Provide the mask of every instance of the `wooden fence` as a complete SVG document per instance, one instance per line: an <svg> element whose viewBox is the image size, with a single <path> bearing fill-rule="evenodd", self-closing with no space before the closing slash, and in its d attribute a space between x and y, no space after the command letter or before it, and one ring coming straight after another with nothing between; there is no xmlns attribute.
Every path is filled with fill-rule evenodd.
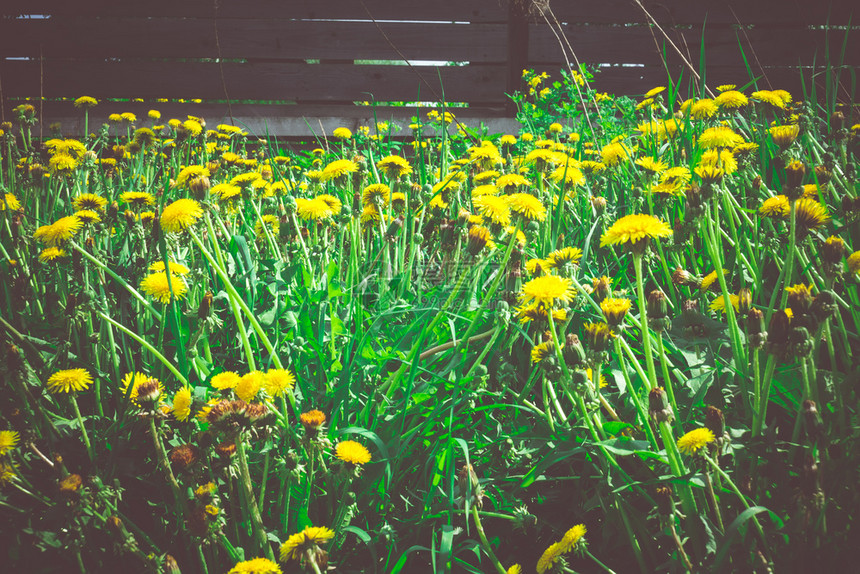
<svg viewBox="0 0 860 574"><path fill-rule="evenodd" d="M557 74L570 61L602 66L593 84L599 90L619 94L639 94L673 79L693 77L685 59L698 71L702 57L707 65L706 85L745 84L751 76L760 77L759 86L800 90L799 67L803 67L807 80L824 65L826 53L834 64L844 55L842 79L850 83L860 59L856 30L849 27L855 3L851 0L643 0L547 1L549 11L537 10L532 0L124 0L3 0L0 10L0 93L4 118L24 97L39 103L45 121L80 121L69 102L56 99L89 95L104 101L94 112L95 120L110 113L130 111L140 116L155 107L168 117L191 113L216 121L231 116L261 134L298 135L369 122L373 112L354 102L431 101L442 99L469 104L458 116L488 121L492 132L511 128L512 109L506 94L520 87L521 69L528 67ZM415 109L382 107L376 111L381 118L408 118ZM182 107L175 100L200 98L204 103Z"/></svg>

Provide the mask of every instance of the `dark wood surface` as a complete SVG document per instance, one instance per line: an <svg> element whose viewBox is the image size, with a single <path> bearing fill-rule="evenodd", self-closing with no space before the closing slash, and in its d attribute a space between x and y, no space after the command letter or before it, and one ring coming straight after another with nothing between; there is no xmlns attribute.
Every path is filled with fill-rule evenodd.
<svg viewBox="0 0 860 574"><path fill-rule="evenodd" d="M469 103L475 110L515 112L506 95L521 87L521 69L533 68L557 75L567 60L602 66L593 84L599 91L635 95L673 79L684 87L692 74L650 18L654 18L697 71L706 62L706 82L711 87L724 83L743 85L756 77L759 87L785 88L800 93L802 68L807 83L826 61L842 65L846 79L859 65L858 31L847 26L857 9L853 0L645 0L551 1L549 13L531 10L516 0L148 0L92 0L80 3L57 0L3 0L0 4L0 87L6 111L24 97L145 98L151 106L155 98L198 98L209 101L285 101L296 105L257 107L274 115L295 115L300 108L340 106L340 112L323 115L351 120L342 107L356 101L424 101L440 99ZM460 65L403 65L402 58L417 62L456 62ZM383 61L372 65L357 65L356 60Z"/></svg>

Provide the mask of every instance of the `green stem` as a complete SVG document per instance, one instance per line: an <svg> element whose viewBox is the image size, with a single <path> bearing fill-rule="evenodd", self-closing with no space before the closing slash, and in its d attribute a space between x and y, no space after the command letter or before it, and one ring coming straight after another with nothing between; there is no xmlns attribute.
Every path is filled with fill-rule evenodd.
<svg viewBox="0 0 860 574"><path fill-rule="evenodd" d="M267 558L273 561L275 560L274 554L271 546L268 542L259 509L255 497L249 471L244 436L240 433L236 438L235 442L238 456L241 481L248 504L252 529L258 545L261 547Z"/></svg>
<svg viewBox="0 0 860 574"><path fill-rule="evenodd" d="M172 363L144 339L100 311L95 312L103 319L139 343L165 366L177 379L182 385L187 386L189 381L180 373Z"/></svg>
<svg viewBox="0 0 860 574"><path fill-rule="evenodd" d="M83 441L84 441L90 460L94 461L95 459L93 451L82 417L77 401L73 393L69 395L79 426L81 429Z"/></svg>
<svg viewBox="0 0 860 574"><path fill-rule="evenodd" d="M500 574L506 574L506 570L495 555L485 534L478 511L477 505L473 504L471 508L473 520L483 547L496 570Z"/></svg>
<svg viewBox="0 0 860 574"><path fill-rule="evenodd" d="M634 253L633 255L636 278L636 284L638 304L640 313L640 326L648 376L646 381L648 386L649 391L656 388L656 374L651 346L650 333L648 325L642 268L642 255Z"/></svg>

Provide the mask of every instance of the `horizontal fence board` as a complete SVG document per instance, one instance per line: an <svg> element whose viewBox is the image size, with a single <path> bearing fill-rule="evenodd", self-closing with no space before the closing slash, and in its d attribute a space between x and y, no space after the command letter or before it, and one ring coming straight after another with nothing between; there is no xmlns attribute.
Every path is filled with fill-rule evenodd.
<svg viewBox="0 0 860 574"><path fill-rule="evenodd" d="M508 72L504 66L480 65L436 67L381 66L367 65L267 63L223 63L223 75L229 97L233 100L286 100L327 102L432 100L441 99L443 92L448 101L481 103L503 101ZM45 61L41 70L39 61L6 60L0 63L0 77L5 97L42 95L46 97L80 96L134 98L225 98L221 77L222 66L217 63L142 61L130 60L104 62L53 59ZM44 83L40 89L40 77Z"/></svg>
<svg viewBox="0 0 860 574"><path fill-rule="evenodd" d="M697 84L691 73L680 66L671 66L668 71L661 66L645 66L636 68L620 67L602 68L595 76L590 86L598 91L619 95L640 96L656 86L668 86L669 76L676 85L680 81L679 90L685 97ZM767 67L759 76L757 81L758 89L785 89L791 92L797 99L801 99L803 79L808 88L811 81L811 69L804 69L803 76L796 68L774 67ZM735 67L722 67L715 66L707 68L706 85L714 92L716 86L724 84L735 84L741 87L750 82L747 75L739 76L739 70ZM556 66L535 66L536 72L547 72L552 80L558 78L559 70ZM819 90L823 89L823 77L818 77L816 81ZM750 93L754 88L750 87L745 93ZM762 77L762 73L768 77Z"/></svg>
<svg viewBox="0 0 860 574"><path fill-rule="evenodd" d="M244 128L252 137L330 137L336 127L346 127L356 132L360 126L373 126L376 121L392 122L402 129L393 133L397 137L412 137L412 132L407 128L413 117L420 117L424 122L429 108L400 107L322 106L295 105L291 106L237 104L229 107L225 104L150 104L134 102L103 102L89 112L89 128L92 133L106 121L110 113L133 112L139 118L136 127L149 127L173 117L183 119L189 115L204 118L207 129L213 129L220 123L232 124ZM504 108L473 107L469 108L449 108L463 125L476 129L483 126L487 133L518 133L521 127L514 119L504 116ZM83 112L74 108L72 102L45 102L42 106L43 120L40 124L45 131L50 124L57 122L61 124L61 133L67 137L81 137L84 129ZM159 122L154 122L145 116L154 106L164 114ZM9 102L4 111L7 117L17 102ZM125 133L125 127L119 128L113 127L111 133ZM427 126L424 133L433 133L433 127ZM39 102L33 102L39 110Z"/></svg>
<svg viewBox="0 0 860 574"><path fill-rule="evenodd" d="M704 31L706 66L733 66L744 67L743 53L754 67L756 57L763 66L782 66L824 64L825 46L829 46L832 63L838 62L845 39L844 32L836 34L820 30L786 26L738 30L728 26L711 26ZM581 63L608 63L659 64L662 60L662 49L665 44L669 63L682 62L677 53L656 28L642 26L564 25L563 30L566 38ZM530 26L529 60L536 63L564 62L561 45L552 30L544 23ZM702 34L701 30L664 29L674 44L683 51L693 65L698 68ZM844 63L848 65L860 65L860 30L848 32ZM565 51L570 52L565 43Z"/></svg>
<svg viewBox="0 0 860 574"><path fill-rule="evenodd" d="M498 22L507 20L507 0L399 0L395 2L385 0L218 0L218 18L319 19L369 19L365 5L374 19L381 20L408 20ZM65 0L4 0L0 5L0 14L55 14L61 16L76 16L85 15L108 16L181 17L194 18L213 16L215 10L215 0L87 0L83 2L69 2Z"/></svg>
<svg viewBox="0 0 860 574"><path fill-rule="evenodd" d="M814 24L823 25L828 23L846 25L853 14L852 22L856 25L860 16L860 9L856 0L730 0L642 0L642 5L660 25L692 25L701 28L702 24L736 24L749 25ZM634 0L602 0L598 2L575 2L568 0L550 2L551 11L560 22L577 23L645 23L650 21L645 12ZM533 13L533 20L544 21L539 13Z"/></svg>
<svg viewBox="0 0 860 574"><path fill-rule="evenodd" d="M378 28L373 22L311 21L292 21L263 19L217 20L210 18L187 18L68 17L64 18L12 20L0 23L0 53L8 57L66 57L72 45L75 57L194 58L219 58L231 59L258 58L295 60L314 59L355 59L400 60L402 54L406 59L485 62L504 62L506 58L507 25L503 24L380 23Z"/></svg>

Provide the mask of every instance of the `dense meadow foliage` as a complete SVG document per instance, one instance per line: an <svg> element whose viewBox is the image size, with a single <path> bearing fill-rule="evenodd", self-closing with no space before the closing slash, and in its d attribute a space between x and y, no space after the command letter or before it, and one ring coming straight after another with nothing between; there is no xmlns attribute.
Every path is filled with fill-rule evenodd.
<svg viewBox="0 0 860 574"><path fill-rule="evenodd" d="M671 85L634 99L597 93L576 72L557 81L525 71L526 93L515 94L522 131L491 135L437 106L407 126L380 123L353 133L344 127L306 147L259 137L229 123L210 127L203 118L115 115L104 125L38 140L36 109L24 103L0 132L0 378L0 520L5 568L35 572L196 572L207 573L348 572L717 572L824 571L856 557L858 494L858 397L860 236L857 167L860 133L853 109L778 90L730 86L683 101ZM83 96L73 103L84 119L99 102Z"/></svg>

